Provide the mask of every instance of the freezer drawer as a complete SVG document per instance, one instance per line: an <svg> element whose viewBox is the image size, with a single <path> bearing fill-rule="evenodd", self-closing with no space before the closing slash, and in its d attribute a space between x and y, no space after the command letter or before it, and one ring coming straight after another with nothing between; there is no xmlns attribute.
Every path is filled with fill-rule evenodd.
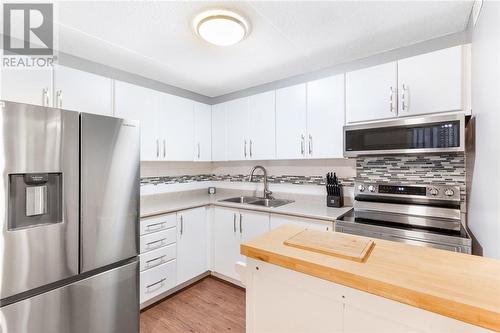
<svg viewBox="0 0 500 333"><path fill-rule="evenodd" d="M0 308L0 332L5 333L90 333L139 333L139 298L137 286L138 282L138 262L135 261L126 265L116 268L77 282L4 307Z"/></svg>
<svg viewBox="0 0 500 333"><path fill-rule="evenodd" d="M139 164L139 128L137 123L117 118L82 113L80 117L81 137L81 185L80 189L81 207L81 233L80 270L84 272L105 266L121 260L133 257L138 254L139 204L140 197L139 192L140 179Z"/></svg>
<svg viewBox="0 0 500 333"><path fill-rule="evenodd" d="M176 286L176 259L156 267L152 268L140 273L140 300L141 304L158 295Z"/></svg>

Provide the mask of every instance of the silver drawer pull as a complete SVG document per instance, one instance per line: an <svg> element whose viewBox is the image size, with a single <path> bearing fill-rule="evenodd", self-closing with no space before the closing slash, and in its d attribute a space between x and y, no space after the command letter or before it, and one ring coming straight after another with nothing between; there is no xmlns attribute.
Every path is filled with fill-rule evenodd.
<svg viewBox="0 0 500 333"><path fill-rule="evenodd" d="M150 242L146 244L146 248L150 249L155 248L157 248L163 246L164 243L162 242L166 241L166 238L164 238L162 239ZM158 244L160 245L152 246L150 245L154 245L152 244Z"/></svg>
<svg viewBox="0 0 500 333"><path fill-rule="evenodd" d="M167 279L166 278L162 278L162 279L152 284L146 286L146 289L148 289L154 286L159 285L160 285L161 288L163 286L163 282Z"/></svg>
<svg viewBox="0 0 500 333"><path fill-rule="evenodd" d="M166 255L162 255L162 256L157 257L146 261L146 267L149 268L160 265L161 264L164 262L164 257L165 259ZM158 261L159 259L159 262L154 264L154 265L150 263Z"/></svg>
<svg viewBox="0 0 500 333"><path fill-rule="evenodd" d="M150 224L146 226L146 230L156 230L164 228L164 224L165 226L166 222L160 222L158 223Z"/></svg>

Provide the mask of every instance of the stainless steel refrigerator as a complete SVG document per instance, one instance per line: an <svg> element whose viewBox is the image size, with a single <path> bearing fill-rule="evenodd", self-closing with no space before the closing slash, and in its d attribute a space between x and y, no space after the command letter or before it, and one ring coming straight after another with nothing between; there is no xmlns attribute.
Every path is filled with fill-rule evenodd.
<svg viewBox="0 0 500 333"><path fill-rule="evenodd" d="M109 333L116 333L139 332L138 255L139 185L139 125L135 122L121 119L4 101L0 101L0 303L0 333Z"/></svg>

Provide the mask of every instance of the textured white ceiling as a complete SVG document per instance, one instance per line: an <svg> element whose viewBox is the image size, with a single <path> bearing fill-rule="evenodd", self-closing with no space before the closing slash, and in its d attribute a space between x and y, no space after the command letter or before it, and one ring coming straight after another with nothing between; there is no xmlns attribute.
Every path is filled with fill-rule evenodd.
<svg viewBox="0 0 500 333"><path fill-rule="evenodd" d="M464 30L472 7L472 1L271 1L196 2L184 1L72 1L57 3L57 14L59 25L59 47L61 51L212 97L292 76ZM192 20L200 11L213 8L222 8L234 10L247 18L251 25L250 35L241 43L228 47L216 47L201 40L193 33Z"/></svg>

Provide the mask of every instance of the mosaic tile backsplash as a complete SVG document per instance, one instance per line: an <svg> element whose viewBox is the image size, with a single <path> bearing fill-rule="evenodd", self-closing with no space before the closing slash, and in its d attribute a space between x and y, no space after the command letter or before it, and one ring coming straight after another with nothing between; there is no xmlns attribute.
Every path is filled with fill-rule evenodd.
<svg viewBox="0 0 500 333"><path fill-rule="evenodd" d="M147 177L141 179L141 185L152 184L156 185L161 184L187 183L205 181L218 181L241 182L249 182L249 175L223 175L206 174L202 175L190 175L166 177ZM283 175L281 176L268 176L269 183L274 183L303 185L307 184L312 185L326 185L326 180L324 176L303 176ZM340 178L341 183L345 186L353 186L354 182L353 178ZM263 175L255 175L253 182L262 182Z"/></svg>
<svg viewBox="0 0 500 333"><path fill-rule="evenodd" d="M386 156L364 157L357 159L356 168L356 176L355 180L362 181L385 182L408 184L415 183L429 185L451 185L460 186L462 201L465 197L465 156L462 152L457 154L428 155Z"/></svg>
<svg viewBox="0 0 500 333"><path fill-rule="evenodd" d="M345 186L353 186L355 180L362 181L402 183L402 184L449 185L460 186L462 199L465 199L465 154L456 154L429 155L385 156L363 157L356 159L356 178L340 178L341 183ZM223 175L208 174L156 177L146 177L141 179L141 185L152 184L168 184L210 181L249 182L249 174ZM307 185L325 185L325 176L306 176L280 175L278 176L268 176L269 183ZM262 182L262 176L257 174L253 182Z"/></svg>

